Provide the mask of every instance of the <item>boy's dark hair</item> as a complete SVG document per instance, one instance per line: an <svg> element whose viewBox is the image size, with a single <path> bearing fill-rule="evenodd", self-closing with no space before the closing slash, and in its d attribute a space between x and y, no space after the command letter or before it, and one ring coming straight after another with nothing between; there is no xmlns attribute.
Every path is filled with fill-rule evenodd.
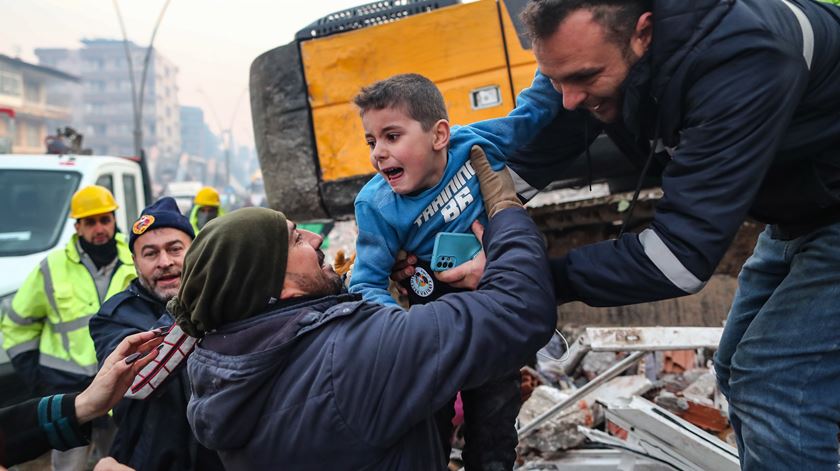
<svg viewBox="0 0 840 471"><path fill-rule="evenodd" d="M520 14L521 19L525 26L527 33L532 40L543 40L553 35L560 24L572 13L578 10L587 10L591 12L594 20L604 28L608 39L622 48L629 48L629 44L639 18L645 12L652 11L652 0L531 0Z"/></svg>
<svg viewBox="0 0 840 471"><path fill-rule="evenodd" d="M420 122L424 131L429 131L436 122L442 119L448 119L448 115L443 97L436 85L430 79L418 74L400 74L378 82L363 88L353 100L354 104L360 109L360 114L364 114L367 110L404 107L407 114L413 119Z"/></svg>

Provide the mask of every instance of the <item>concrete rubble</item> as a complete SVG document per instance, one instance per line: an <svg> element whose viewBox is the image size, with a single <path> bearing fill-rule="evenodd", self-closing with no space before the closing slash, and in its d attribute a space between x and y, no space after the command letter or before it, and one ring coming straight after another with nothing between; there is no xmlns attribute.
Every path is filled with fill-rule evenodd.
<svg viewBox="0 0 840 471"><path fill-rule="evenodd" d="M619 444L628 439L628 431L605 419L605 407L637 396L646 399L702 430L727 442L731 440L731 429L727 418L725 401L717 390L714 373L708 366L708 352L689 350L659 350L651 353L634 367L602 384L581 399L521 438L518 449L520 469L544 469L543 465L551 463L561 464L564 460L585 463L578 454L582 451L596 448L604 452L604 444L593 445L585 430L596 430L607 434ZM573 370L566 371L555 362L540 360L537 368L545 381L523 405L518 418L520 428L568 398L576 390L626 357L624 353L608 351L592 351L587 353ZM643 465L627 469L646 469Z"/></svg>
<svg viewBox="0 0 840 471"><path fill-rule="evenodd" d="M603 424L604 418L601 403L606 403L621 397L628 397L649 391L653 386L649 380L641 375L615 377L614 378L582 399L574 406L567 409L549 421L537 431L521 440L519 446L520 454L550 458L563 454L564 451L584 444L585 436L578 431L578 426L594 427ZM566 393L550 386L539 386L534 391L530 399L524 403L518 417L519 423L528 423L554 405L570 396Z"/></svg>
<svg viewBox="0 0 840 471"><path fill-rule="evenodd" d="M578 425L592 426L594 422L593 412L585 400L581 400L574 406L567 409L549 421L534 433L519 442L519 455L530 455L546 457L550 457L554 454L581 445L586 438L577 429ZM524 403L518 417L519 423L527 423L531 421L554 405L565 399L569 396L558 389L548 386L537 386L529 400Z"/></svg>
<svg viewBox="0 0 840 471"><path fill-rule="evenodd" d="M715 403L716 389L716 380L714 374L707 370L699 368L693 371L703 371L690 385L675 393L665 390L659 393L654 399L655 403L667 409L682 418L703 429L720 437L726 437L729 426L725 411L720 409Z"/></svg>

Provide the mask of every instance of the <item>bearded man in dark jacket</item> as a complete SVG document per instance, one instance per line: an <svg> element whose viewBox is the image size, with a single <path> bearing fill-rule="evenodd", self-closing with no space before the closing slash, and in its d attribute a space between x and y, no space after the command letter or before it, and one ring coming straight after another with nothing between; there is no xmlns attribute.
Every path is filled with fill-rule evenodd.
<svg viewBox="0 0 840 471"><path fill-rule="evenodd" d="M207 223L187 253L179 295L167 305L184 331L203 337L187 363L193 390L187 418L201 443L218 451L227 470L277 469L312 470L446 470L446 462L434 414L459 391L495 379L523 363L548 341L557 321L543 239L519 203L508 173L494 174L482 153L471 160L479 178L490 222L484 239L488 267L476 291L450 294L428 304L413 306L409 311L363 301L359 295L345 294L341 280L324 262L320 236L298 228L280 213L264 208L244 208ZM488 190L483 182L506 178L497 191Z"/></svg>
<svg viewBox="0 0 840 471"><path fill-rule="evenodd" d="M98 314L91 319L89 327L100 363L105 360L123 339L132 334L156 328L166 329L175 323L166 310L166 302L178 293L184 256L194 237L193 231L188 219L181 214L174 199L166 197L145 208L131 229L129 243L138 276L124 291L115 295L102 305ZM118 430L109 454L113 459L138 471L179 470L213 471L223 469L216 453L205 448L197 442L186 419L186 409L191 391L185 365L173 367L171 371L159 371L160 378L168 374L156 387L155 391L145 398L124 398L114 409L114 418L118 425ZM161 351L162 357L168 352Z"/></svg>
<svg viewBox="0 0 840 471"><path fill-rule="evenodd" d="M728 400L743 469L837 469L837 429L840 421L840 302L840 82L840 7L810 0L533 0L521 17L530 35L540 69L562 94L565 111L530 145L509 159L521 195L528 197L558 177L603 129L643 174L660 174L664 197L657 203L653 223L639 234L621 233L619 239L578 248L551 262L558 303L578 300L594 306L612 306L659 300L698 292L711 276L747 215L768 224L739 277L739 284L714 363L719 383Z"/></svg>

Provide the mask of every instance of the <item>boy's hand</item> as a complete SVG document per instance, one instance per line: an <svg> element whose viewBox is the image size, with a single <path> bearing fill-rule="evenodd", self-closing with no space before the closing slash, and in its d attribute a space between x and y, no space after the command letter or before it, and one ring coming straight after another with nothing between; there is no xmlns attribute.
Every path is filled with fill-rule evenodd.
<svg viewBox="0 0 840 471"><path fill-rule="evenodd" d="M400 294L404 296L408 296L408 292L406 288L402 286L401 282L409 278L414 275L417 259L415 255L408 254L404 251L400 250L397 255L397 260L393 266L390 278L395 282L395 285Z"/></svg>
<svg viewBox="0 0 840 471"><path fill-rule="evenodd" d="M470 152L470 162L479 180L481 192L488 217L491 218L501 210L512 207L523 207L516 193L514 183L506 167L497 172L492 169L484 151L480 146L474 145Z"/></svg>
<svg viewBox="0 0 840 471"><path fill-rule="evenodd" d="M356 255L357 254L353 253L348 257L343 249L340 249L336 254L333 264L334 271L339 275L344 275L352 270L352 267L355 261Z"/></svg>
<svg viewBox="0 0 840 471"><path fill-rule="evenodd" d="M477 288L485 267L486 261L485 251L482 248L473 259L449 270L444 271L434 274L438 280L456 287L474 290ZM472 224L471 228L477 239L483 244L483 237L484 229L480 222L476 220Z"/></svg>

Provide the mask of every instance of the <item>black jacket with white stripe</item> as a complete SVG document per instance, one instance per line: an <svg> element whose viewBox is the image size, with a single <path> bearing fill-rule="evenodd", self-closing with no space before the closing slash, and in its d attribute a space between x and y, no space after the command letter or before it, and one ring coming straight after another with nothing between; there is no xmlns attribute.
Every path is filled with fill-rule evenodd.
<svg viewBox="0 0 840 471"><path fill-rule="evenodd" d="M626 155L641 168L652 142L665 152L657 153L653 168L661 170L664 197L658 202L652 225L640 234L625 234L621 238L579 248L552 262L559 303L578 299L594 306L621 305L669 298L698 292L710 277L747 215L765 223L777 224L789 234L800 234L813 227L840 220L840 7L811 0L654 0L653 40L647 54L632 67L625 82L622 122L603 126L583 111L565 111L531 144L509 159L508 165L526 183L538 190L562 176L565 169L603 129Z"/></svg>

